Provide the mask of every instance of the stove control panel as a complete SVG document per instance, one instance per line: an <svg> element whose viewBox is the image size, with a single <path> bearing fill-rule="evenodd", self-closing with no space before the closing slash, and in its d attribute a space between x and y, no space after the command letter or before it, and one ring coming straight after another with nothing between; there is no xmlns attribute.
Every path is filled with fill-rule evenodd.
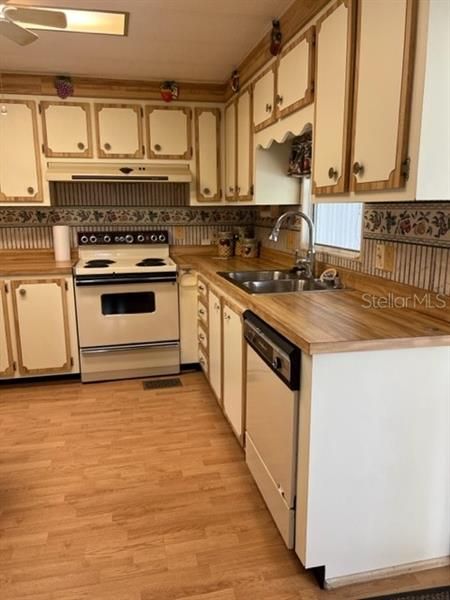
<svg viewBox="0 0 450 600"><path fill-rule="evenodd" d="M125 245L156 244L169 244L169 237L167 231L140 231L136 232L82 232L78 233L78 246L99 245L114 245L121 244Z"/></svg>

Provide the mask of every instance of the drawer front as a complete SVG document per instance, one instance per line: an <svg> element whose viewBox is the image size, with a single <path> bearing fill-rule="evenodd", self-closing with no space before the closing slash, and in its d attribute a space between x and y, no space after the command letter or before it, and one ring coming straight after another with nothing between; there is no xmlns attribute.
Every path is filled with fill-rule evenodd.
<svg viewBox="0 0 450 600"><path fill-rule="evenodd" d="M208 360L203 350L199 346L199 361L200 365L206 376L208 376Z"/></svg>
<svg viewBox="0 0 450 600"><path fill-rule="evenodd" d="M200 321L206 325L208 324L208 309L202 302L198 302L198 317Z"/></svg>
<svg viewBox="0 0 450 600"><path fill-rule="evenodd" d="M208 336L204 328L199 323L198 326L198 341L201 346L207 350L208 348Z"/></svg>

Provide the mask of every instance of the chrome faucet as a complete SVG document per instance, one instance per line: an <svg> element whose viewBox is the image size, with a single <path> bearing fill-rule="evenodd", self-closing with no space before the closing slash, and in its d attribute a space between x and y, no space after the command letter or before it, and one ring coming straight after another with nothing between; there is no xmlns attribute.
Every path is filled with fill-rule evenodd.
<svg viewBox="0 0 450 600"><path fill-rule="evenodd" d="M284 213L278 218L268 239L276 243L278 240L281 225L285 219L291 216L299 216L307 223L309 240L306 258L300 259L297 258L297 252L293 270L303 271L305 273L305 277L309 279L315 277L315 260L314 237L314 225L310 217L300 210L292 210Z"/></svg>

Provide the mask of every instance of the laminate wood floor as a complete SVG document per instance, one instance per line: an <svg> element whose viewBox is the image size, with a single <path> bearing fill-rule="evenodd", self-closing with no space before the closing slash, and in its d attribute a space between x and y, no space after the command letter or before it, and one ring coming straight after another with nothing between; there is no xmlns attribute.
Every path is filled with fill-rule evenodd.
<svg viewBox="0 0 450 600"><path fill-rule="evenodd" d="M391 591L447 584L448 569L440 569L328 592L321 591L313 578L284 546L245 465L244 456L201 374L183 375L183 388L144 391L140 380L85 385L75 382L0 386L0 600L311 600L359 598Z"/></svg>

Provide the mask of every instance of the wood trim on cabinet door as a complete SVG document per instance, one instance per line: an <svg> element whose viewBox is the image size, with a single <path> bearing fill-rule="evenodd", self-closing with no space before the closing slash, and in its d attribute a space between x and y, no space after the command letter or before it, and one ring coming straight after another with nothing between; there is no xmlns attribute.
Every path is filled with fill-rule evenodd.
<svg viewBox="0 0 450 600"><path fill-rule="evenodd" d="M243 88L238 94L235 103L236 101L236 199L241 202L253 201L254 171L253 173L254 149L253 145L254 141L253 112L253 86L249 84L249 85ZM246 195L240 196L238 191L239 157L238 132L238 117L239 113L238 102L240 97L246 93L249 93L249 129L250 127L249 135L249 188Z"/></svg>
<svg viewBox="0 0 450 600"><path fill-rule="evenodd" d="M143 139L142 122L142 109L141 105L135 104L124 104L102 103L94 103L94 109L96 128L96 138L97 154L99 158L113 159L118 158L144 158L143 144L144 145ZM136 113L137 117L138 144L138 148L135 153L129 154L107 153L101 148L100 141L100 127L99 114L103 108L124 108L131 109Z"/></svg>
<svg viewBox="0 0 450 600"><path fill-rule="evenodd" d="M278 82L278 76L276 88L277 90L275 97L275 113L277 119L286 117L306 106L310 104L314 101L314 86L315 64L315 26L311 26L304 34L284 48L278 57L277 62L277 74L281 59L300 43L306 40L309 46L308 55L308 83L303 97L285 108L280 108L278 101L279 97Z"/></svg>
<svg viewBox="0 0 450 600"><path fill-rule="evenodd" d="M66 285L66 280L63 278L55 279L18 280L11 281L11 290L13 305L14 321L17 340L18 366L20 375L34 375L70 372L72 368L71 359L70 332L68 313L68 309ZM28 369L23 362L23 355L20 331L19 314L17 302L16 292L21 285L41 284L52 283L60 287L61 291L61 298L63 314L65 343L65 354L66 352L65 362L61 367L57 367L45 369Z"/></svg>
<svg viewBox="0 0 450 600"><path fill-rule="evenodd" d="M257 133L272 124L276 122L277 118L276 113L276 92L278 85L278 74L277 61L276 61L265 69L253 80L252 85L253 91L252 89L253 102L254 100L254 95L255 87L258 81L271 71L273 71L274 75L273 89L272 100L272 111L270 116L265 120L259 124L254 126L254 133Z"/></svg>
<svg viewBox="0 0 450 600"><path fill-rule="evenodd" d="M12 350L12 343L11 332L8 315L7 299L6 294L6 289L7 283L4 281L0 281L0 304L1 304L4 317L5 329L6 348L7 354L7 361L8 365L6 369L0 372L0 377L6 377L10 376L14 374L14 366Z"/></svg>
<svg viewBox="0 0 450 600"><path fill-rule="evenodd" d="M312 186L312 194L317 196L322 195L329 195L341 193L348 191L349 185L352 145L352 131L353 100L355 65L356 25L357 25L356 14L356 0L337 0L319 19L316 24L315 73L317 79L318 71L318 60L320 40L320 30L323 22L336 10L343 4L347 9L347 27L348 35L347 39L345 87L345 110L343 128L342 159L340 167L340 174L335 184L327 186L317 186L313 177ZM315 84L316 99L318 89L320 85L320 81L316 79ZM314 116L313 137L316 130L316 110Z"/></svg>
<svg viewBox="0 0 450 600"><path fill-rule="evenodd" d="M195 132L195 146L196 168L196 179L197 201L202 202L220 202L222 198L221 171L221 111L217 108L200 108L196 107L194 110ZM201 184L200 148L199 116L204 112L215 114L216 122L216 153L217 175L217 192L215 196L206 196L202 193Z"/></svg>
<svg viewBox="0 0 450 600"><path fill-rule="evenodd" d="M42 175L40 154L39 141L39 137L37 121L37 115L36 102L31 100L2 99L1 104L23 104L30 108L31 112L33 131L36 174L37 188L36 193L32 196L11 196L9 197L0 190L0 202L26 202L39 203L43 201L42 186Z"/></svg>
<svg viewBox="0 0 450 600"><path fill-rule="evenodd" d="M413 83L418 7L418 0L406 0L406 12L404 38L404 45L400 99L398 118L398 126L395 161L395 166L389 175L388 179L370 182L358 182L357 176L351 173L351 190L355 192L385 190L397 189L405 186L407 180L403 172L403 167L408 158L409 134L411 115L412 91ZM355 86L353 110L353 128L352 145L354 149L356 130L357 95L358 91L360 45L361 29L361 12L358 11L357 37L355 65ZM355 156L353 150L350 170L354 162L362 159Z"/></svg>
<svg viewBox="0 0 450 600"><path fill-rule="evenodd" d="M176 105L174 106L148 105L145 108L145 123L147 142L147 155L149 159L172 160L191 160L192 156L192 112L189 107ZM157 110L174 110L183 112L186 116L186 129L187 149L183 154L179 155L161 154L155 153L152 149L151 131L150 122L150 114Z"/></svg>
<svg viewBox="0 0 450 600"><path fill-rule="evenodd" d="M224 194L224 198L226 202L238 202L237 191L238 163L238 154L237 150L238 138L237 140L238 132L238 112L237 99L235 95L232 101L227 103L224 110L224 117L225 125L224 123L225 149L225 171ZM233 192L230 192L227 187L228 183L226 179L227 174L226 165L227 152L226 145L226 118L227 110L230 106L234 106L234 148L235 152L234 157L234 183Z"/></svg>
<svg viewBox="0 0 450 600"><path fill-rule="evenodd" d="M57 158L93 158L92 137L92 123L90 107L89 103L69 102L45 101L40 101L40 109L42 122L43 138L43 143L44 153L46 157ZM67 106L78 107L85 111L86 115L87 142L87 146L84 150L77 152L55 152L49 147L47 131L46 110L52 106Z"/></svg>

